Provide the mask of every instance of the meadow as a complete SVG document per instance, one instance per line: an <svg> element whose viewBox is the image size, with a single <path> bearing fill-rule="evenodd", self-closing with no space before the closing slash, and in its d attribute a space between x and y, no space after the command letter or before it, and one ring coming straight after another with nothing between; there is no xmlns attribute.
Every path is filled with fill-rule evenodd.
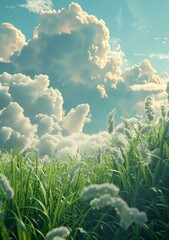
<svg viewBox="0 0 169 240"><path fill-rule="evenodd" d="M162 240L169 239L169 123L167 114L163 106L161 108L161 115L157 120L154 116L151 104L151 99L147 98L145 105L145 110L147 117L144 122L123 119L122 125L114 127L114 110L108 115L108 130L112 137L111 143L104 149L96 149L95 155L83 155L79 158L69 156L66 160L51 159L48 155L40 159L35 151L29 151L21 153L15 149L9 151L5 150L1 150L0 155L0 239L5 240L9 239L28 240L36 239L41 240L46 239L61 240L65 239L74 240L112 240L155 240L159 239Z"/></svg>

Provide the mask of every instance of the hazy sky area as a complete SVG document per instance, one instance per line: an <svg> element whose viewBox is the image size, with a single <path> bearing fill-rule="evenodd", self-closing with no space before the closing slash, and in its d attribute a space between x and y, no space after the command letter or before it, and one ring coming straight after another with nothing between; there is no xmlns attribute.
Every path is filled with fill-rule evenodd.
<svg viewBox="0 0 169 240"><path fill-rule="evenodd" d="M74 2L67 0L0 0L0 136L1 140L0 148L9 148L16 143L23 150L32 146L38 147L40 155L57 152L62 156L68 152L75 154L79 148L83 153L91 142L91 150L98 145L104 145L106 140L109 136L106 132L106 119L108 114L114 107L117 111L116 122L120 122L122 116L126 118L136 117L140 120L144 115L144 102L146 97L152 95L155 113L159 114L161 105L167 105L165 89L169 78L169 31L168 27L169 19L169 0L83 0Z"/></svg>

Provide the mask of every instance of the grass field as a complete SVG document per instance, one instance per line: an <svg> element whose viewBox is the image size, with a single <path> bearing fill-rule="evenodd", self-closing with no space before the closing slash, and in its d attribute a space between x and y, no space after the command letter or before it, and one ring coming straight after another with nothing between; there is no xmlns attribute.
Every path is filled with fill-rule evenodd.
<svg viewBox="0 0 169 240"><path fill-rule="evenodd" d="M0 154L0 184L1 189L0 194L1 203L0 210L0 239L4 240L11 239L27 240L32 239L79 239L90 239L105 240L109 239L118 240L132 240L140 239L144 240L169 239L169 123L166 116L162 116L158 121L151 119L146 123L142 124L138 122L134 124L129 121L123 120L123 124L114 130L112 134L112 142L108 145L106 149L96 149L96 154L92 156L86 155L76 158L69 157L65 160L52 159L48 157L38 158L35 152L29 152L21 153L16 150L7 151L2 150Z"/></svg>

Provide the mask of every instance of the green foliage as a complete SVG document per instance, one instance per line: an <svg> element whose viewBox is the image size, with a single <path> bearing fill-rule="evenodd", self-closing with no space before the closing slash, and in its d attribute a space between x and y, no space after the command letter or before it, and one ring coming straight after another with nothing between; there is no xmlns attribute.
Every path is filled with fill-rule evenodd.
<svg viewBox="0 0 169 240"><path fill-rule="evenodd" d="M124 119L124 125L112 132L112 143L105 149L99 149L96 156L91 159L87 156L83 156L79 159L70 158L66 161L58 161L48 157L41 159L37 157L36 153L20 153L16 150L9 152L1 151L0 156L0 173L9 180L9 189L13 191L10 198L6 198L3 191L0 192L0 239L5 240L9 239L28 240L35 239L39 240L46 239L50 234L55 232L54 229L60 229L61 225L67 227L68 231L66 237L70 240L82 239L87 240L93 239L102 240L110 240L159 239L167 240L169 236L169 141L169 123L166 119L160 120L155 123L152 121L142 125L138 122L136 126ZM81 197L81 194L84 188L92 185L109 186L106 184L115 184L120 190L118 200L123 199L131 210L139 216L135 223L120 221L119 208L113 208L108 204L99 210L93 209L90 205L90 201ZM147 216L147 221L142 226L138 224L145 215L138 215L137 209L141 212L145 212ZM105 189L99 189L102 193L97 204L106 199L113 200L104 196ZM121 228L127 224L128 230ZM115 188L108 190L113 191L118 190ZM58 238L64 238L60 234ZM94 206L97 202L93 202Z"/></svg>

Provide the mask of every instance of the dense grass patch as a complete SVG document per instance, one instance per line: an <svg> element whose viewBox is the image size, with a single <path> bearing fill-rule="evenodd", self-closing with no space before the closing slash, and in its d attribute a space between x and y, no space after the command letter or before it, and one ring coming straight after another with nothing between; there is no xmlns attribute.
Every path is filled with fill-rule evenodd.
<svg viewBox="0 0 169 240"><path fill-rule="evenodd" d="M139 123L135 126L129 122L124 121L123 128L116 130L112 136L112 143L105 149L98 149L95 157L83 156L79 159L75 159L70 157L66 160L51 159L48 157L42 159L38 158L34 152L21 154L18 150L6 151L1 151L0 158L0 173L7 177L15 195L10 199L6 198L3 189L0 192L1 205L0 210L0 239L4 240L9 239L29 240L30 239L45 239L48 232L56 227L65 226L70 230L70 234L66 239L93 239L102 240L111 239L115 240L148 239L152 240L157 239L164 240L169 238L169 128L169 124L165 119L161 119L156 123L152 124L148 123L143 125ZM125 230L120 225L120 217L116 209L108 206L98 210L94 209L90 206L90 201L85 200L80 196L84 188L93 184L102 184L104 183L114 183L120 190L119 195L131 208L135 208L146 213L148 221L142 225L133 223ZM119 134L125 138L125 143L119 141Z"/></svg>

